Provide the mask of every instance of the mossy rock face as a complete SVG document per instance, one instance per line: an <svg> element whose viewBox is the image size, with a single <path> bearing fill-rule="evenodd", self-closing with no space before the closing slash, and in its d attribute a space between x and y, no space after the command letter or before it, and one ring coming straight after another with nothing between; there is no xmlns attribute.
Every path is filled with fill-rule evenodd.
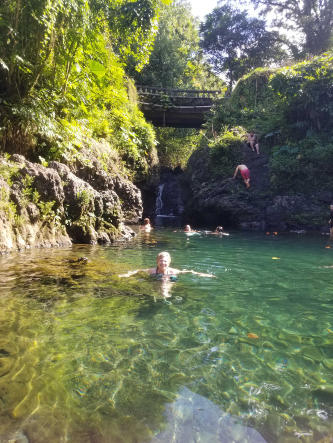
<svg viewBox="0 0 333 443"><path fill-rule="evenodd" d="M109 176L105 171L97 168L100 163L95 163L96 169L80 169L77 165L77 170L84 176L91 180L91 184L73 173L68 166L58 162L50 162L48 167L30 162L20 155L14 155L10 161L5 157L0 159L0 206L1 210L0 223L0 252L4 252L34 247L47 247L67 245L73 243L103 244L113 242L118 236L128 240L134 233L122 223L127 219L136 223L142 214L141 192L125 177L118 174L114 177Z"/></svg>

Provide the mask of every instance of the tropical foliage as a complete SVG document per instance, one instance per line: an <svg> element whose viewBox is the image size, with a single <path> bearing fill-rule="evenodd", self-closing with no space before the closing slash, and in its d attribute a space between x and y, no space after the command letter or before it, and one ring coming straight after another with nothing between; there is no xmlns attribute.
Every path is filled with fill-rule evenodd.
<svg viewBox="0 0 333 443"><path fill-rule="evenodd" d="M199 146L202 135L197 129L177 128L156 128L156 134L158 142L157 148L158 150L159 159L161 166L176 168L176 167L185 168L189 158L196 148Z"/></svg>
<svg viewBox="0 0 333 443"><path fill-rule="evenodd" d="M90 137L106 139L120 152L128 167L140 171L147 169L148 161L155 144L153 130L145 121L135 102L129 100L128 90L129 86L121 61L127 59L139 70L146 61L152 46L158 13L162 0L139 0L135 2L123 0L27 0L23 2L16 0L4 0L0 7L0 129L1 145L3 150L26 153L31 156L41 155L46 158L58 158L76 155L80 148Z"/></svg>
<svg viewBox="0 0 333 443"><path fill-rule="evenodd" d="M293 0L251 0L255 7L262 6L264 15L269 14L274 17L273 23L278 27L289 32L289 36L293 32L298 31L302 37L301 41L297 42L291 42L290 46L293 51L294 55L300 57L306 54L318 55L332 47L333 11L333 0L307 0L303 1Z"/></svg>
<svg viewBox="0 0 333 443"><path fill-rule="evenodd" d="M276 192L287 191L297 192L332 187L333 183L333 146L331 141L333 133L333 106L332 102L333 88L333 53L327 53L313 59L290 66L277 69L258 69L241 79L238 83L230 97L224 97L215 109L211 124L217 132L224 134L228 131L230 126L241 125L247 131L253 129L261 138L261 143L270 157L272 186Z"/></svg>
<svg viewBox="0 0 333 443"><path fill-rule="evenodd" d="M229 5L225 4L214 9L211 13L207 15L205 22L201 24L200 30L202 38L202 46L208 55L209 59L217 73L225 73L229 81L230 88L242 76L254 68L267 65L273 62L281 61L285 54L281 47L281 41L277 32L267 30L265 22L256 18L250 18L245 11L236 10Z"/></svg>
<svg viewBox="0 0 333 443"><path fill-rule="evenodd" d="M199 44L199 23L190 12L191 8L189 2L185 0L178 0L161 8L161 12L158 29L149 62L140 73L134 73L134 78L139 84L164 87L194 89L223 89L224 84L222 80L212 73L209 65L204 60L202 51Z"/></svg>

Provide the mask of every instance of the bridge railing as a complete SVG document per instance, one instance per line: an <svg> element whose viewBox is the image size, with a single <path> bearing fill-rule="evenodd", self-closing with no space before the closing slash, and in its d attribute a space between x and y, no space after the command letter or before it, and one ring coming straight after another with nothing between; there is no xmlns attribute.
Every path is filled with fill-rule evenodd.
<svg viewBox="0 0 333 443"><path fill-rule="evenodd" d="M190 98L211 98L215 97L222 92L218 90L200 90L178 89L155 87L136 85L139 95L160 96L166 96L174 98L181 98L185 97Z"/></svg>

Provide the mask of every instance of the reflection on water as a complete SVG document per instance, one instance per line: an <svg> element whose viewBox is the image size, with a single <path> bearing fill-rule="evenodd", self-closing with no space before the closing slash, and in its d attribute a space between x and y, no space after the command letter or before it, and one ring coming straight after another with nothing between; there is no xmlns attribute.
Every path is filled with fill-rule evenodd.
<svg viewBox="0 0 333 443"><path fill-rule="evenodd" d="M333 354L332 277L333 249L325 249L325 239L318 237L266 236L235 233L226 238L195 237L188 239L182 234L167 230L139 236L133 243L107 247L78 246L68 249L32 251L0 257L0 441L35 442L180 442L328 442L333 433ZM141 274L127 280L116 276L131 269L152 267L160 250L168 250L172 255L174 267L214 273L217 279L207 279L183 274L172 287L167 299L161 295L161 283ZM89 261L77 261L84 255Z"/></svg>

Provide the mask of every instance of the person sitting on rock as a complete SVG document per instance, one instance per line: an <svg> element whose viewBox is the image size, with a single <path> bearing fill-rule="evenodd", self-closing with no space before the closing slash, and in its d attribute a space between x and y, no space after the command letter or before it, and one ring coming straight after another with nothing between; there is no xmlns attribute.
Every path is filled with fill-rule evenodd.
<svg viewBox="0 0 333 443"><path fill-rule="evenodd" d="M233 177L233 179L235 179L238 172L239 170L245 184L247 188L250 188L250 171L246 165L242 164L241 164L236 167Z"/></svg>
<svg viewBox="0 0 333 443"><path fill-rule="evenodd" d="M254 153L255 150L258 155L259 155L259 145L258 141L257 136L254 132L255 131L251 131L248 135L247 138L247 142L249 146Z"/></svg>

